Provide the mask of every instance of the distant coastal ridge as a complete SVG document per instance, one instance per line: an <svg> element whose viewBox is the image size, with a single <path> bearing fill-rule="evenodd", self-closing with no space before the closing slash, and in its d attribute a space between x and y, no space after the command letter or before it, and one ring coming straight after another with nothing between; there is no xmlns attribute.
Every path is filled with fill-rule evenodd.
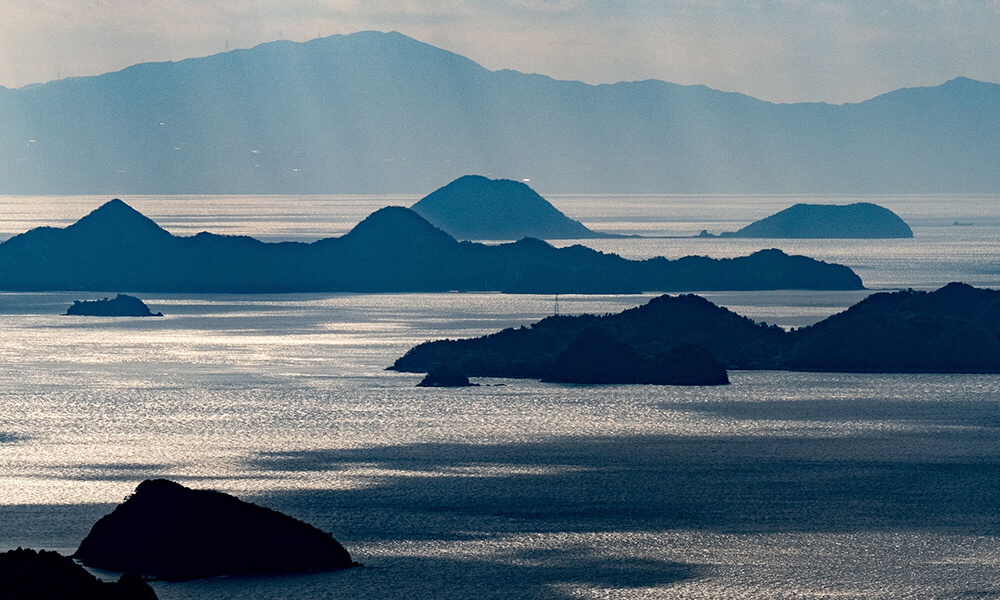
<svg viewBox="0 0 1000 600"><path fill-rule="evenodd" d="M771 249L732 259L692 256L671 260L662 257L633 261L578 245L558 249L535 237L497 245L460 242L406 207L387 207L374 212L343 236L306 243L291 242L267 243L245 236L226 236L203 232L190 237L176 237L117 198L105 204L66 228L39 227L0 243L0 291L70 290L143 292L235 293L500 291L510 293L538 293L624 294L651 291L767 290L785 289L842 290L865 289L860 278L849 268Z"/></svg>
<svg viewBox="0 0 1000 600"><path fill-rule="evenodd" d="M492 71L464 57L399 34L368 31L299 43L284 41L178 62L149 63L98 76L65 79L19 89L0 89L0 194L263 194L412 193L471 172L517 180L529 178L546 193L1000 193L1000 119L1000 85L959 77L937 86L896 90L859 103L836 105L817 103L775 104L741 94L652 80L593 85L507 70Z"/></svg>

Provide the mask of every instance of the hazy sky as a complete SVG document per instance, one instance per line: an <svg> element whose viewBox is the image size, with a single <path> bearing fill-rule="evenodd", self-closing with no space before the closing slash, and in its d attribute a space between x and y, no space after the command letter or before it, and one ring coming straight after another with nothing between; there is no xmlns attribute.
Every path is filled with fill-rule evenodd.
<svg viewBox="0 0 1000 600"><path fill-rule="evenodd" d="M652 78L742 92L772 101L859 101L898 87L936 85L959 75L1000 83L1000 0L290 0L0 0L0 85L12 87L69 76L97 74L139 62L200 56L281 38L299 40L366 29L395 30L468 57L491 69L509 68L595 83Z"/></svg>

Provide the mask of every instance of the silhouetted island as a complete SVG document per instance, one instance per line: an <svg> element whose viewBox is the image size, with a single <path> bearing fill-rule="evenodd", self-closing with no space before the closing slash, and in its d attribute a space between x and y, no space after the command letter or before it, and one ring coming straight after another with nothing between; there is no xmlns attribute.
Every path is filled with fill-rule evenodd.
<svg viewBox="0 0 1000 600"><path fill-rule="evenodd" d="M416 385L419 387L478 387L478 384L471 383L468 377L456 369L446 366L439 366L431 369L423 379Z"/></svg>
<svg viewBox="0 0 1000 600"><path fill-rule="evenodd" d="M616 235L592 231L581 223L568 217L525 183L506 179L491 179L476 175L466 175L433 192L410 207L431 223L458 239L471 240L516 240L526 237L542 239L578 239L620 237Z"/></svg>
<svg viewBox="0 0 1000 600"><path fill-rule="evenodd" d="M4 600L37 600L48 599L71 600L156 600L157 596L153 590L141 577L130 574L123 575L118 582L102 582L70 558L53 551L26 549L19 548L0 554L0 597Z"/></svg>
<svg viewBox="0 0 1000 600"><path fill-rule="evenodd" d="M432 341L420 344L395 361L390 370L420 372L446 365L473 376L532 378L560 381L609 378L639 380L628 373L642 369L643 357L667 353L661 363L681 364L678 349L694 343L729 369L773 369L852 372L1000 373L1000 291L981 289L955 282L931 293L911 290L873 294L847 310L809 327L791 331L752 321L695 295L656 297L646 304L613 315L550 316L528 327L511 328L480 338ZM579 373L574 379L560 376L568 368ZM591 337L589 345L579 349L581 335ZM711 364L704 355L702 364Z"/></svg>
<svg viewBox="0 0 1000 600"><path fill-rule="evenodd" d="M151 317L149 316L163 317L162 312L152 313L148 306L140 299L131 295L118 294L114 299L108 299L76 301L66 311L65 315L100 316Z"/></svg>
<svg viewBox="0 0 1000 600"><path fill-rule="evenodd" d="M499 291L514 293L629 293L653 291L799 289L864 289L860 278L848 268L770 249L734 259L687 257L674 260L659 258L632 261L577 245L560 249L533 238L497 245L460 242L409 209L391 206L374 212L343 236L309 243L265 243L249 237L202 233L189 237L176 237L116 198L66 228L41 227L13 237L0 244L0 291L115 290L162 293L404 292Z"/></svg>
<svg viewBox="0 0 1000 600"><path fill-rule="evenodd" d="M892 238L913 238L912 230L900 217L890 210L872 203L863 202L843 205L796 204L775 214L750 224L735 232L722 233L719 237L756 238L805 238L820 239L824 238L859 239ZM703 231L700 237L712 237L707 232Z"/></svg>
<svg viewBox="0 0 1000 600"><path fill-rule="evenodd" d="M242 501L230 495L210 490L194 490L167 480L146 480L121 504L95 524L74 555L87 566L114 571L125 571L168 580L179 580L226 575L282 573L341 569L357 565L346 550L328 533L276 511Z"/></svg>

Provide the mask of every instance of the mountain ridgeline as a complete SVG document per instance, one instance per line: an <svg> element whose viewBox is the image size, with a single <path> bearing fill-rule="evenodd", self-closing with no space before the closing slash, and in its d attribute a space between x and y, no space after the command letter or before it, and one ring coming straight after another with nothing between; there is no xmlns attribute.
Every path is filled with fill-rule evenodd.
<svg viewBox="0 0 1000 600"><path fill-rule="evenodd" d="M778 369L844 372L1000 373L1000 292L954 282L934 292L906 291L873 294L845 311L809 327L791 331L753 321L695 295L661 296L642 306L611 315L551 316L528 327L512 328L474 339L430 341L412 348L389 368L406 372L423 372L444 366L472 376L531 378L588 383L586 372L605 370L616 372L634 370L634 361L617 360L623 353L641 357L662 354L681 347L690 349L671 361L661 361L665 366L685 360L693 345L716 357L727 369ZM603 342L584 353L571 351L583 336L595 337L594 330L600 330ZM566 354L573 354L577 368L573 378L552 377L565 371ZM603 354L607 359L590 364L600 347L617 349ZM626 377L617 382L639 382Z"/></svg>
<svg viewBox="0 0 1000 600"><path fill-rule="evenodd" d="M364 32L297 43L282 41L181 62L147 63L95 77L70 78L13 90L0 90L0 193L147 194L200 193L374 193L431 190L466 173L531 180L543 190L590 193L693 192L870 193L874 192L1000 192L1000 119L1000 86L959 77L937 87L900 89L857 104L777 104L701 86L683 86L654 80L593 85L506 70L490 71L468 59L395 33Z"/></svg>
<svg viewBox="0 0 1000 600"><path fill-rule="evenodd" d="M13 237L0 244L0 291L64 290L217 293L314 292L442 292L456 290L502 291L513 293L633 293L652 291L796 289L863 289L861 279L847 267L769 249L731 260L692 256L674 260L663 258L633 261L577 245L560 249L533 238L497 245L460 242L408 208L388 207L375 211L345 235L309 243L265 243L250 237L217 235L203 232L189 237L175 236L116 198L66 228L41 227Z"/></svg>

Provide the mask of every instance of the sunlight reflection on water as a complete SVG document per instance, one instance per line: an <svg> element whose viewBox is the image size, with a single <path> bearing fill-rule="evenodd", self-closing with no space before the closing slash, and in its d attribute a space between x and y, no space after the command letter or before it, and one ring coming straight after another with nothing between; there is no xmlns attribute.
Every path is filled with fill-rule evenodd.
<svg viewBox="0 0 1000 600"><path fill-rule="evenodd" d="M412 345L428 339L471 336L533 322L553 312L553 297L488 294L319 294L252 296L142 295L161 319L96 319L59 316L74 299L105 297L108 293L0 294L0 548L24 545L72 551L95 520L146 477L169 477L189 485L224 490L307 520L335 534L368 568L340 573L154 584L161 599L173 598L795 598L1000 598L1000 377L968 375L861 375L734 371L731 385L717 388L552 385L531 381L479 380L504 386L449 390L417 389L418 375L383 371ZM883 201L913 223L918 240L869 243L808 241L761 244L856 264L869 285L935 285L939 279L999 280L995 198L968 198L951 206L913 196ZM385 198L276 198L135 198L135 205L180 234L202 230L305 239L341 234ZM731 198L622 197L617 215L602 214L596 197L553 197L559 207L598 229L687 234L692 227L727 230L786 206L791 198L744 199L722 219L705 220ZM865 292L706 293L707 297L753 318L789 327L810 324L861 299ZM77 218L104 199L70 198L61 203L9 199L1 232ZM732 255L758 248L744 240L594 241L636 256L658 253ZM650 296L560 296L561 313L612 313L648 300ZM954 220L975 222L973 227L949 227Z"/></svg>

